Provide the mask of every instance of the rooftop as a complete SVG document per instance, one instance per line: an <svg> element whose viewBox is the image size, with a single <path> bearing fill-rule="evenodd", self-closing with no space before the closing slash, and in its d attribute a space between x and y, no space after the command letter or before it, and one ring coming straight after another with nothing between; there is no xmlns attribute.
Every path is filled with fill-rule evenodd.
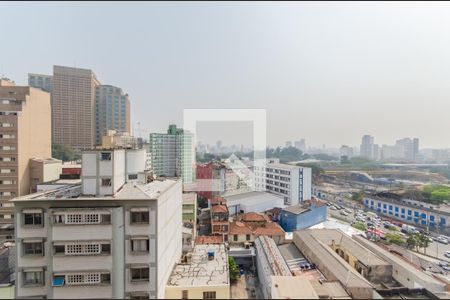
<svg viewBox="0 0 450 300"><path fill-rule="evenodd" d="M278 163L269 163L265 166L280 169L291 170L295 170L302 169L303 167L286 164Z"/></svg>
<svg viewBox="0 0 450 300"><path fill-rule="evenodd" d="M212 213L228 213L228 208L224 205L213 205L211 208Z"/></svg>
<svg viewBox="0 0 450 300"><path fill-rule="evenodd" d="M206 244L222 244L223 242L223 237L221 236L197 236L195 240L195 244L197 245Z"/></svg>
<svg viewBox="0 0 450 300"><path fill-rule="evenodd" d="M183 204L191 205L195 205L196 203L197 198L197 194L195 193L189 192L191 193L183 193L182 196L182 200Z"/></svg>
<svg viewBox="0 0 450 300"><path fill-rule="evenodd" d="M279 206L284 206L284 201L282 197L277 195L272 194L265 192L254 191L252 192L243 193L235 195L226 196L226 202L228 207L244 203L248 205L255 205L260 204L266 202L272 202L279 203Z"/></svg>
<svg viewBox="0 0 450 300"><path fill-rule="evenodd" d="M313 198L309 200L305 200L303 204L300 204L292 206L285 207L283 210L297 215L305 212L310 210L311 209L311 205L313 204L317 207L321 207L327 204L321 201L314 198Z"/></svg>
<svg viewBox="0 0 450 300"><path fill-rule="evenodd" d="M36 162L51 163L62 163L62 161L55 158L31 158L31 160Z"/></svg>
<svg viewBox="0 0 450 300"><path fill-rule="evenodd" d="M319 298L313 287L308 279L303 276L271 276L272 291L272 295L271 295L273 299L319 299Z"/></svg>
<svg viewBox="0 0 450 300"><path fill-rule="evenodd" d="M155 180L146 184L130 182L124 184L120 190L114 195L110 196L106 195L82 195L82 184L67 187L67 186L55 189L49 191L39 192L15 198L11 200L12 202L33 201L45 201L54 200L56 201L67 200L140 200L157 199L163 193L175 185L177 181L167 179L163 180Z"/></svg>
<svg viewBox="0 0 450 300"><path fill-rule="evenodd" d="M180 263L175 266L168 281L168 286L194 287L195 286L208 286L229 285L228 256L225 245L223 244L217 244L209 245L197 244L194 248L190 263ZM214 257L212 260L208 260L208 252L214 252Z"/></svg>
<svg viewBox="0 0 450 300"><path fill-rule="evenodd" d="M284 235L285 233L279 224L271 221L269 217L264 214L249 212L241 215L237 217L236 221L230 222L229 233L230 235L237 234L253 234L257 236L265 235L270 236Z"/></svg>

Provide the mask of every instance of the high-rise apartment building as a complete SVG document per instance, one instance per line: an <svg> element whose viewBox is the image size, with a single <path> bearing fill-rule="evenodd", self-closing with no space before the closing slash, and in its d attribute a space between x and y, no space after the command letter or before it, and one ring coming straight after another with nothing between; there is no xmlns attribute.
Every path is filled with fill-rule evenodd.
<svg viewBox="0 0 450 300"><path fill-rule="evenodd" d="M15 205L16 239L17 252L16 265L16 298L79 299L164 299L165 287L173 268L180 258L182 251L182 185L180 180L152 180L145 168L145 149L111 150L99 149L84 152L82 156L82 184L62 187L13 199Z"/></svg>
<svg viewBox="0 0 450 300"><path fill-rule="evenodd" d="M354 150L353 148L346 145L342 145L340 148L339 153L340 151L340 156L347 156L345 157L350 158L354 156Z"/></svg>
<svg viewBox="0 0 450 300"><path fill-rule="evenodd" d="M51 93L52 89L52 81L53 79L51 75L29 73L28 76L28 85L32 87L39 88L47 92Z"/></svg>
<svg viewBox="0 0 450 300"><path fill-rule="evenodd" d="M12 204L8 202L9 199L30 193L30 160L37 157L44 158L51 158L51 117L50 94L42 90L26 86L17 86L11 81L0 79L0 207L0 220L3 222L12 222L13 212Z"/></svg>
<svg viewBox="0 0 450 300"><path fill-rule="evenodd" d="M362 142L360 148L360 156L370 159L374 159L374 140L373 136L368 135L364 135L362 138Z"/></svg>
<svg viewBox="0 0 450 300"><path fill-rule="evenodd" d="M151 133L149 137L149 150L152 170L156 176L177 177L181 177L184 184L195 182L196 162L193 141L193 134L175 126L177 125L170 125L166 134L158 133Z"/></svg>
<svg viewBox="0 0 450 300"><path fill-rule="evenodd" d="M106 135L108 130L115 130L122 133L130 133L130 103L128 94L124 93L121 88L109 85L99 85L96 89L96 105L95 109L96 123L96 144L99 145L102 143L102 136Z"/></svg>
<svg viewBox="0 0 450 300"><path fill-rule="evenodd" d="M419 139L417 138L402 138L404 139L397 140L395 145L396 151L396 158L402 159L413 162L417 160L419 152Z"/></svg>
<svg viewBox="0 0 450 300"><path fill-rule="evenodd" d="M100 84L92 70L60 66L53 66L52 95L52 123L53 143L65 145L78 150L91 148L95 142L95 104L96 88Z"/></svg>

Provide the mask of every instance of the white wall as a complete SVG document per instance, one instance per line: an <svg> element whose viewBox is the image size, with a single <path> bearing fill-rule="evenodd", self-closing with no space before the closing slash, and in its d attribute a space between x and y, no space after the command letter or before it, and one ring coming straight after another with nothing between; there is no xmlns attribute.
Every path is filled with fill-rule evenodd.
<svg viewBox="0 0 450 300"><path fill-rule="evenodd" d="M115 150L113 156L114 171L113 175L113 193L115 193L118 189L122 187L125 182L125 150Z"/></svg>
<svg viewBox="0 0 450 300"><path fill-rule="evenodd" d="M147 155L145 149L139 149L137 150L127 150L126 153L126 180L128 180L128 174L137 174L137 173L145 171Z"/></svg>
<svg viewBox="0 0 450 300"><path fill-rule="evenodd" d="M166 284L176 262L178 262L181 257L182 251L182 185L181 180L178 180L174 186L161 195L158 201L158 216L157 241L158 256L157 260L158 264L158 272L157 276L158 280L157 285L157 298L160 299L164 298Z"/></svg>

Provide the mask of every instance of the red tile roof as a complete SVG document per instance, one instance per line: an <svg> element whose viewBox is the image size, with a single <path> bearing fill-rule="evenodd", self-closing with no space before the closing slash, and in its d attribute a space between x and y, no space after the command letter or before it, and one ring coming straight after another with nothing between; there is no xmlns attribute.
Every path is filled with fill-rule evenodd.
<svg viewBox="0 0 450 300"><path fill-rule="evenodd" d="M269 217L263 214L255 213L251 212L239 216L237 221L230 223L229 235L249 234L253 234L257 236L262 235L274 236L279 235L284 235L285 233L279 224L271 221Z"/></svg>
<svg viewBox="0 0 450 300"><path fill-rule="evenodd" d="M265 224L265 226L256 227L253 233L256 236L264 235L269 236L274 236L279 235L284 236L285 232L284 231L279 224L278 224L274 222L269 222Z"/></svg>
<svg viewBox="0 0 450 300"><path fill-rule="evenodd" d="M251 228L242 222L237 221L235 222L230 223L229 232L230 235L236 235L247 234L251 234L252 232Z"/></svg>
<svg viewBox="0 0 450 300"><path fill-rule="evenodd" d="M248 212L250 213L246 213L239 215L237 219L240 221L245 222L264 222L268 220L266 216L266 215L253 212Z"/></svg>
<svg viewBox="0 0 450 300"><path fill-rule="evenodd" d="M215 205L211 207L211 211L214 213L228 213L228 209L227 206L223 205Z"/></svg>
<svg viewBox="0 0 450 300"><path fill-rule="evenodd" d="M223 243L223 237L221 236L198 236L195 241L196 244L219 244Z"/></svg>

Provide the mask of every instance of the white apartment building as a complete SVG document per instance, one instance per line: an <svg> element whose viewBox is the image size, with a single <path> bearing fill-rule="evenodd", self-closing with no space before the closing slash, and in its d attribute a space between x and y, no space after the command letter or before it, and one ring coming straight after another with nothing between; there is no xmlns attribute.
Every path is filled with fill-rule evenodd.
<svg viewBox="0 0 450 300"><path fill-rule="evenodd" d="M270 163L263 165L258 163L254 165L255 187L256 191L266 191L283 197L285 205L295 205L300 204L305 200L311 199L311 195L312 187L311 183L312 179L312 175L311 168L278 163Z"/></svg>
<svg viewBox="0 0 450 300"><path fill-rule="evenodd" d="M15 210L17 257L16 262L16 298L29 298L34 297L51 299L116 298L139 299L155 299L164 297L165 286L173 268L181 256L182 246L182 187L181 180L152 180L145 171L145 150L99 150L84 151L82 159L82 184L28 195L13 199Z"/></svg>

